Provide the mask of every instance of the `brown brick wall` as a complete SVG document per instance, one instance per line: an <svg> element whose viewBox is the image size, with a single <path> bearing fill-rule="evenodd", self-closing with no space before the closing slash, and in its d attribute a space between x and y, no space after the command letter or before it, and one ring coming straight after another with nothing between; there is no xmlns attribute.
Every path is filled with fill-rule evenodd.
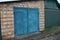
<svg viewBox="0 0 60 40"><path fill-rule="evenodd" d="M3 40L5 40L5 39L14 37L14 23L13 20L14 22L13 16L14 18L13 13L13 11L9 8L11 8L9 4L9 6L5 5L2 6L2 7L1 20L1 24L2 32Z"/></svg>
<svg viewBox="0 0 60 40"><path fill-rule="evenodd" d="M39 12L40 10L39 15L40 13L39 17L39 21L40 27L39 26L40 30L40 31L44 30L44 1L40 1L34 2L35 1L31 2L27 2L17 3L9 3L1 5L0 6L2 6L1 9L2 7L1 14L1 23L2 21L1 25L2 31L3 40L5 39L3 38L7 39L5 38L10 38L14 37L14 20L13 7L22 7L35 8L39 8Z"/></svg>

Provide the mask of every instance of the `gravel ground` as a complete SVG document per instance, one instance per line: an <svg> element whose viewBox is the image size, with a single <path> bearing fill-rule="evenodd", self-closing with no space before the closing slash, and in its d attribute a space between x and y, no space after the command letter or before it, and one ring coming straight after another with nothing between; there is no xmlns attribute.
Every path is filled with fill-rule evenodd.
<svg viewBox="0 0 60 40"><path fill-rule="evenodd" d="M60 32L56 32L58 33L54 33L43 38L40 40L60 40Z"/></svg>
<svg viewBox="0 0 60 40"><path fill-rule="evenodd" d="M48 35L44 37L43 36L39 34L32 36L26 38L20 39L14 39L17 40L60 40L60 32L56 32L58 33L53 33L50 35ZM12 40L11 38L10 40Z"/></svg>
<svg viewBox="0 0 60 40"><path fill-rule="evenodd" d="M21 39L24 40L60 40L60 32L56 32L58 33L53 33L50 35L46 36L42 38L42 36L38 35L37 36L33 38L34 37L25 38L27 39Z"/></svg>

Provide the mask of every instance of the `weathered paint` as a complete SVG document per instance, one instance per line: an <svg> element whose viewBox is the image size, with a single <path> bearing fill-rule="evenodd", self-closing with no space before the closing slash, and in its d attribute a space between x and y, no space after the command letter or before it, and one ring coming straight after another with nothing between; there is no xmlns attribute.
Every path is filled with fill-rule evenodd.
<svg viewBox="0 0 60 40"><path fill-rule="evenodd" d="M39 26L40 25L39 22L39 9L37 8L28 8L28 33L39 32L40 31Z"/></svg>
<svg viewBox="0 0 60 40"><path fill-rule="evenodd" d="M14 32L15 36L23 35L21 34L26 34L27 32L27 20L28 22L27 17L27 10L28 9L24 8L15 7L14 10L14 28L15 34Z"/></svg>
<svg viewBox="0 0 60 40"><path fill-rule="evenodd" d="M14 25L15 31L14 29L15 33L14 32L15 36L24 35L25 34L29 34L34 32L38 32L39 30L39 9L37 8L26 8L14 7Z"/></svg>

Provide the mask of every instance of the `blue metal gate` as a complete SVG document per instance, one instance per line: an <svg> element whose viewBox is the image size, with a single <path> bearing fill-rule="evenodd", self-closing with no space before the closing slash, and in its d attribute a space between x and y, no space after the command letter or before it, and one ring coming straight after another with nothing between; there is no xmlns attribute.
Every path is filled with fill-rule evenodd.
<svg viewBox="0 0 60 40"><path fill-rule="evenodd" d="M39 30L39 13L37 12L39 12L38 8L26 8L14 7L14 26L15 36L22 35L34 32L38 32Z"/></svg>

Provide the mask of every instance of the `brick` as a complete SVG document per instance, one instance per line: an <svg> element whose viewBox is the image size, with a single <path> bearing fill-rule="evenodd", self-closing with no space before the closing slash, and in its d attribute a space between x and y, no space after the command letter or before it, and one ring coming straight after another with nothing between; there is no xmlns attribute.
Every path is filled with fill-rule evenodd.
<svg viewBox="0 0 60 40"><path fill-rule="evenodd" d="M44 16L39 16L40 19L44 19Z"/></svg>
<svg viewBox="0 0 60 40"><path fill-rule="evenodd" d="M2 30L5 29L3 30L8 29L6 30L10 29L13 29L15 27L11 26L8 26L10 27L2 27Z"/></svg>
<svg viewBox="0 0 60 40"><path fill-rule="evenodd" d="M41 21L40 24L45 24L45 21L43 20L39 20Z"/></svg>
<svg viewBox="0 0 60 40"><path fill-rule="evenodd" d="M27 2L23 3L25 2L19 3L12 4L14 3L10 4L11 3L2 5L3 7L3 11L0 13L4 13L0 16L3 16L1 17L2 25L2 34L6 36L3 36L3 38L6 37L7 38L14 37L14 17L13 10L13 6L18 7L22 7L35 8L41 8L39 9L40 13L39 12L40 15L39 16L40 20L39 18L40 27L40 31L43 30L44 30L44 23L43 25L44 21L44 8L43 10L44 6L43 1L41 2ZM10 32L11 34L12 35L9 34ZM8 32L8 36L7 34ZM34 4L35 4L35 5L34 6ZM37 6L37 4L38 4L38 5ZM9 5L9 6L8 7L8 5ZM7 23L8 23L8 24L7 25ZM5 26L5 24L6 24L6 25ZM3 28L4 28L4 29L3 30Z"/></svg>

